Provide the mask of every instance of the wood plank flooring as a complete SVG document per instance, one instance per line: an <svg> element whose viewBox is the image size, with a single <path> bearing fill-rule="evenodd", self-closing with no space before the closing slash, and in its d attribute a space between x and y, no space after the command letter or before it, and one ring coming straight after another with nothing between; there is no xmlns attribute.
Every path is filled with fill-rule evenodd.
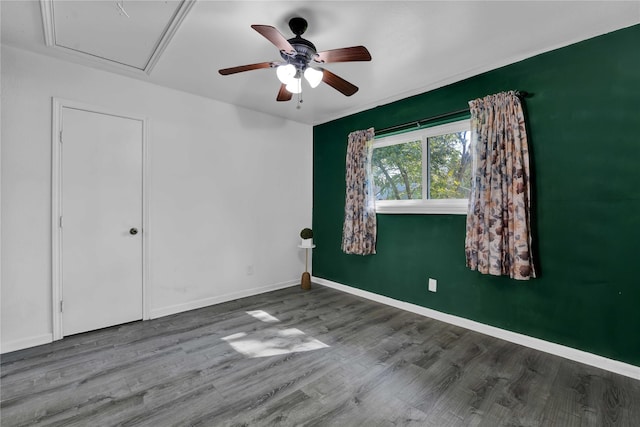
<svg viewBox="0 0 640 427"><path fill-rule="evenodd" d="M640 426L640 381L604 371L314 284L310 292L294 287L145 322L138 322L65 338L55 343L2 355L0 420L3 427L16 426L398 426Z"/></svg>

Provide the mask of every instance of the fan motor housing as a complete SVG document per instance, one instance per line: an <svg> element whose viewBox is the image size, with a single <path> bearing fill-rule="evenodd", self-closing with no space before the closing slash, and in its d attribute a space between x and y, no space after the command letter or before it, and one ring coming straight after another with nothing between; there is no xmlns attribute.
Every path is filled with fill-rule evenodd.
<svg viewBox="0 0 640 427"><path fill-rule="evenodd" d="M302 70L306 69L310 61L316 56L317 52L315 45L306 39L297 36L288 40L288 41L296 51L295 56L288 56L285 52L281 52L281 57L288 63L294 65L297 69Z"/></svg>

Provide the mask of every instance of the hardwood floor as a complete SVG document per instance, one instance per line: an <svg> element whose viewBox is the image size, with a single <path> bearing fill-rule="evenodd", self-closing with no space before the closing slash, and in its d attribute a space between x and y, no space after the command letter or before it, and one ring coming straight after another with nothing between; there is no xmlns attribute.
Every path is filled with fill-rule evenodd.
<svg viewBox="0 0 640 427"><path fill-rule="evenodd" d="M74 336L46 345L3 355L1 363L1 426L43 426L434 426L640 426L640 381L594 368L314 284L310 292L294 287L145 322L138 322Z"/></svg>

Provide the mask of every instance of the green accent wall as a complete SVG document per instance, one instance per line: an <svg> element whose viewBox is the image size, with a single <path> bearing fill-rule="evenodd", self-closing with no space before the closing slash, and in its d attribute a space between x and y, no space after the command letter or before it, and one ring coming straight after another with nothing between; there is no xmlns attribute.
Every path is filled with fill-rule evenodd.
<svg viewBox="0 0 640 427"><path fill-rule="evenodd" d="M314 158L313 223L315 247L313 257L314 276L472 320L640 366L640 24L499 68L445 87L325 123L314 127ZM379 129L468 107L468 100L511 89L526 91L534 95L525 99L534 186L533 211L539 278L528 281L482 275L465 267L464 245L465 215L378 215L377 255L370 256L345 255L340 251L345 191L345 158L348 132L374 127ZM427 277L438 279L438 293L427 292Z"/></svg>

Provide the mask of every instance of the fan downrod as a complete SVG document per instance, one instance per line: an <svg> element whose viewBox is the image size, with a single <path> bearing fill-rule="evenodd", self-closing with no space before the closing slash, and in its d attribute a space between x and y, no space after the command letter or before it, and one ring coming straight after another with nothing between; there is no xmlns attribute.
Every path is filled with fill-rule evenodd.
<svg viewBox="0 0 640 427"><path fill-rule="evenodd" d="M299 37L306 31L308 27L308 23L307 22L304 18L299 17L295 17L289 20L289 27L294 34L298 37Z"/></svg>

